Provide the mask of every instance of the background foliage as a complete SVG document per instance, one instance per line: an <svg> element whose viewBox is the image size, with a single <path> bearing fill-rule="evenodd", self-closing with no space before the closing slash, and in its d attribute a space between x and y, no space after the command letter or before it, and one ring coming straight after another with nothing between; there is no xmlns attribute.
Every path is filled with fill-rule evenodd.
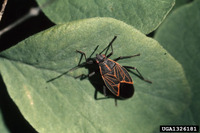
<svg viewBox="0 0 200 133"><path fill-rule="evenodd" d="M200 118L199 114L197 110L200 110L200 95L199 82L198 82L200 78L199 73L200 71L199 67L200 61L200 52L199 54L200 47L199 43L200 39L200 34L199 32L200 28L200 24L198 23L199 19L200 9L200 1L195 1L182 7L173 12L173 14L169 16L159 29L155 35L155 39L159 41L163 46L163 47L171 53L182 65L184 69L193 93L194 94L192 100L189 110L191 111L193 121L198 123L199 125L200 121L199 122Z"/></svg>

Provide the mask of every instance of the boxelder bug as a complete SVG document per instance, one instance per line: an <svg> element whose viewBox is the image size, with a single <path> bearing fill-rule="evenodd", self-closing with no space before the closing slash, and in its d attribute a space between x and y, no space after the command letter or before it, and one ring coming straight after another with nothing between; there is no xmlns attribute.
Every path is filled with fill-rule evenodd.
<svg viewBox="0 0 200 133"><path fill-rule="evenodd" d="M116 98L123 99L129 98L133 96L134 92L134 88L132 79L127 70L131 69L136 70L136 72L139 74L136 74L139 78L147 82L152 83L151 81L144 79L144 78L137 68L129 66L122 66L115 61L117 61L121 59L131 58L136 56L140 56L140 54L138 54L130 56L121 56L113 60L109 59L109 58L113 53L113 49L112 44L117 37L118 36L115 36L106 48L102 50L103 51L98 54L96 54L96 58L91 58L91 57L94 53L97 50L98 46L96 48L89 58L86 58L86 54L83 52L79 50L75 50L82 55L79 61L78 66L80 66L81 61L83 57L83 55L86 61L85 63L87 64L91 64L91 65L95 63L98 64L100 73L105 85L103 86L104 95L106 95L106 88L110 90L115 97L115 102L116 100ZM86 76L85 75L81 75L81 76L90 77L94 75L95 74L95 70L94 72L92 72ZM111 46L111 53L110 53L107 55L108 50ZM101 54L105 51L106 50L105 54ZM116 101L115 104L117 104Z"/></svg>

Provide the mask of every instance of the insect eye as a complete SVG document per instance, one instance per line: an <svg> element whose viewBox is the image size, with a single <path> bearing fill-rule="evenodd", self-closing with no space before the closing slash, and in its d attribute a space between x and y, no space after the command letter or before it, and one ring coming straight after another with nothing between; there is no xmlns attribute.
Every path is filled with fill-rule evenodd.
<svg viewBox="0 0 200 133"><path fill-rule="evenodd" d="M107 58L106 57L104 53L102 56L103 56L103 59Z"/></svg>

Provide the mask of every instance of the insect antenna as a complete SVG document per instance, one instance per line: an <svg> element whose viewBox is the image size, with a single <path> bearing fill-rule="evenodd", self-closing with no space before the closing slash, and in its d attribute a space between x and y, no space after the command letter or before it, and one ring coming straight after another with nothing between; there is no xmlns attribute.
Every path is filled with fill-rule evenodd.
<svg viewBox="0 0 200 133"><path fill-rule="evenodd" d="M115 40L117 37L118 36L114 36L114 37L107 47L102 50L99 54L101 54L106 50L105 56L106 55L110 46L111 46L112 52L110 53L113 53L112 44ZM110 54L109 53L109 55L110 55Z"/></svg>
<svg viewBox="0 0 200 133"><path fill-rule="evenodd" d="M75 67L74 67L71 69L53 78L45 82L48 82L46 83L51 82L67 74L68 73L77 69L81 67L77 66Z"/></svg>
<svg viewBox="0 0 200 133"><path fill-rule="evenodd" d="M95 53L99 46L98 44L92 53L89 57L90 59L94 53Z"/></svg>

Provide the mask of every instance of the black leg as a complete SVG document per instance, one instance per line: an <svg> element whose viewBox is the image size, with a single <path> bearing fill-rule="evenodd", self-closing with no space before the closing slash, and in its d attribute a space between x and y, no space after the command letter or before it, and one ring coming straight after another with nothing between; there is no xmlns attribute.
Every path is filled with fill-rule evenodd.
<svg viewBox="0 0 200 133"><path fill-rule="evenodd" d="M103 86L103 91L105 98L109 98L108 97L106 93L106 89L107 90L106 86ZM117 99L115 97L115 106L117 106Z"/></svg>
<svg viewBox="0 0 200 133"><path fill-rule="evenodd" d="M103 91L105 98L107 96L106 92L106 88L104 84L103 87Z"/></svg>
<svg viewBox="0 0 200 133"><path fill-rule="evenodd" d="M152 83L152 81L150 81L144 78L137 68L136 67L126 66L122 66L127 69L131 69L136 70L136 72L140 75L138 75L140 79L141 79L149 83Z"/></svg>
<svg viewBox="0 0 200 133"><path fill-rule="evenodd" d="M95 92L94 96L95 100L99 100L108 99L110 97L107 97L106 90L106 88L104 84L103 87L103 92L105 97L97 98L98 91L96 89Z"/></svg>
<svg viewBox="0 0 200 133"><path fill-rule="evenodd" d="M85 59L85 62L87 60L86 55L84 52L77 50L75 51L81 54L81 57L79 61L78 66L79 66L84 55Z"/></svg>
<svg viewBox="0 0 200 133"><path fill-rule="evenodd" d="M96 89L95 92L94 97L96 100L107 99L111 97L107 96L107 89L105 85L103 85L103 93L105 97L101 98L97 98L97 95L98 91ZM117 106L117 99L115 97L115 106Z"/></svg>
<svg viewBox="0 0 200 133"><path fill-rule="evenodd" d="M115 106L117 106L117 99L115 97Z"/></svg>
<svg viewBox="0 0 200 133"><path fill-rule="evenodd" d="M87 74L82 74L78 76L74 77L75 79L80 78L81 80L86 78L91 77L96 73L94 72L89 73L91 74L85 75Z"/></svg>
<svg viewBox="0 0 200 133"><path fill-rule="evenodd" d="M83 57L83 55L87 64L93 64L93 61L91 60L87 60L86 55L85 53L79 50L77 50L75 51L81 54L81 57L79 61L78 66L75 67L63 73L58 76L47 81L48 82L50 82L61 77L62 76L66 74L79 68ZM90 77L94 75L95 73L96 72L93 72L89 74L87 75L83 74L76 77L73 78L79 78L83 79L87 77ZM98 45L90 56L91 57L98 48ZM92 73L93 73L94 73L93 75Z"/></svg>
<svg viewBox="0 0 200 133"><path fill-rule="evenodd" d="M95 88L94 99L97 100L98 100L97 96L98 92Z"/></svg>
<svg viewBox="0 0 200 133"><path fill-rule="evenodd" d="M138 56L140 56L140 54L135 54L137 55L127 56L121 56L115 59L112 60L117 61L118 61L118 60L130 58Z"/></svg>

